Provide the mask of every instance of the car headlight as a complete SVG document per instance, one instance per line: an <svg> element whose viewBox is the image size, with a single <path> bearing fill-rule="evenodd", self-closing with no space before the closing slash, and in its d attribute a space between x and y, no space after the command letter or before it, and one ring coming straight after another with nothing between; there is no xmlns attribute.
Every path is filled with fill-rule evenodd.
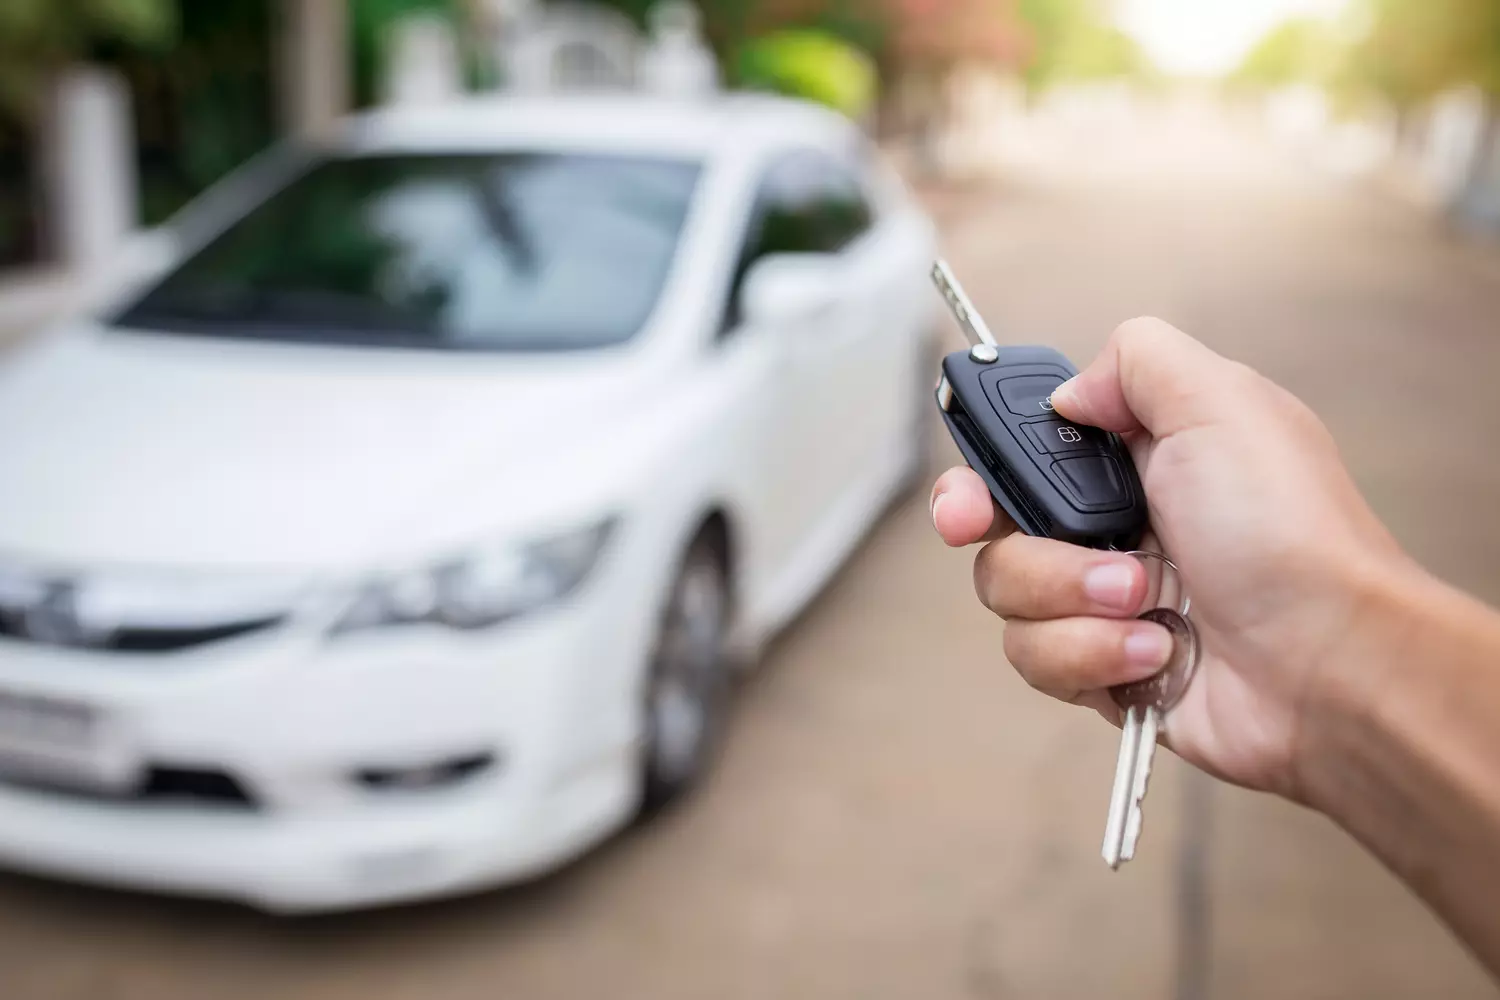
<svg viewBox="0 0 1500 1000"><path fill-rule="evenodd" d="M487 628L566 597L582 584L596 565L616 526L612 520L579 531L526 544L481 548L462 557L365 583L359 587L333 628L339 634L379 627L430 622L464 630Z"/></svg>

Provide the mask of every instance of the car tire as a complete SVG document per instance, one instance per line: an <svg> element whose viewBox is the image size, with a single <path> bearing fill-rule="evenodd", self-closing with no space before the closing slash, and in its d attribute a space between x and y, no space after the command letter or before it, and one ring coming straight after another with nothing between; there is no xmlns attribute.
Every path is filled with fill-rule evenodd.
<svg viewBox="0 0 1500 1000"><path fill-rule="evenodd" d="M688 549L668 594L645 685L644 736L642 742L643 814L652 814L690 792L710 770L720 748L729 710L733 671L728 648L731 601L726 545L715 531L705 529Z"/></svg>

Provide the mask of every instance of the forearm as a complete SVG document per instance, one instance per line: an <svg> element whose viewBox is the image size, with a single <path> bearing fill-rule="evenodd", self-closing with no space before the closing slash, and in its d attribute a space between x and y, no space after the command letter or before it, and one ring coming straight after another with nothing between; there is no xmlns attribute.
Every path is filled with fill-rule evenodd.
<svg viewBox="0 0 1500 1000"><path fill-rule="evenodd" d="M1362 621L1331 673L1328 694L1309 710L1299 750L1301 789L1309 804L1330 816L1408 883L1446 921L1496 975L1500 975L1500 615L1415 570L1371 586Z"/></svg>

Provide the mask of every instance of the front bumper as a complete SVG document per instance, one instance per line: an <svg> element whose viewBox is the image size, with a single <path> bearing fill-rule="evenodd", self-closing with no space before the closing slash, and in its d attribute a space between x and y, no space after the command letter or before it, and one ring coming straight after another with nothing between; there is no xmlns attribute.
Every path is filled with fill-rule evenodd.
<svg viewBox="0 0 1500 1000"><path fill-rule="evenodd" d="M598 598L483 633L458 633L438 627L394 629L331 641L288 630L171 655L147 657L65 651L12 642L0 642L0 693L89 706L102 721L92 769L129 784L152 767L209 768L231 775L249 794L245 804L117 799L0 782L0 865L29 872L149 890L232 899L283 912L341 909L431 897L530 877L576 856L630 818L640 794L634 749L639 721L632 694L639 664L622 651L644 647L617 604ZM471 775L431 787L371 787L358 776L478 756L491 762Z"/></svg>
<svg viewBox="0 0 1500 1000"><path fill-rule="evenodd" d="M180 809L133 809L11 789L0 790L0 863L17 871L149 891L235 900L278 913L326 912L433 898L524 879L545 872L581 854L617 828L632 813L636 799L633 759L626 753L521 808L509 808L487 795L434 793L429 799L324 816L274 817Z"/></svg>

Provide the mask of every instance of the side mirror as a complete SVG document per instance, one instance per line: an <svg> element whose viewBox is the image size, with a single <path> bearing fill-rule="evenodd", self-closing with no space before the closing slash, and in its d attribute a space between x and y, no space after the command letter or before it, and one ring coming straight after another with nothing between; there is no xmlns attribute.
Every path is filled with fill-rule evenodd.
<svg viewBox="0 0 1500 1000"><path fill-rule="evenodd" d="M754 264L746 278L741 295L742 314L748 323L759 326L782 326L814 320L834 307L838 299L841 278L838 260L834 257L814 254L798 255L769 256Z"/></svg>

